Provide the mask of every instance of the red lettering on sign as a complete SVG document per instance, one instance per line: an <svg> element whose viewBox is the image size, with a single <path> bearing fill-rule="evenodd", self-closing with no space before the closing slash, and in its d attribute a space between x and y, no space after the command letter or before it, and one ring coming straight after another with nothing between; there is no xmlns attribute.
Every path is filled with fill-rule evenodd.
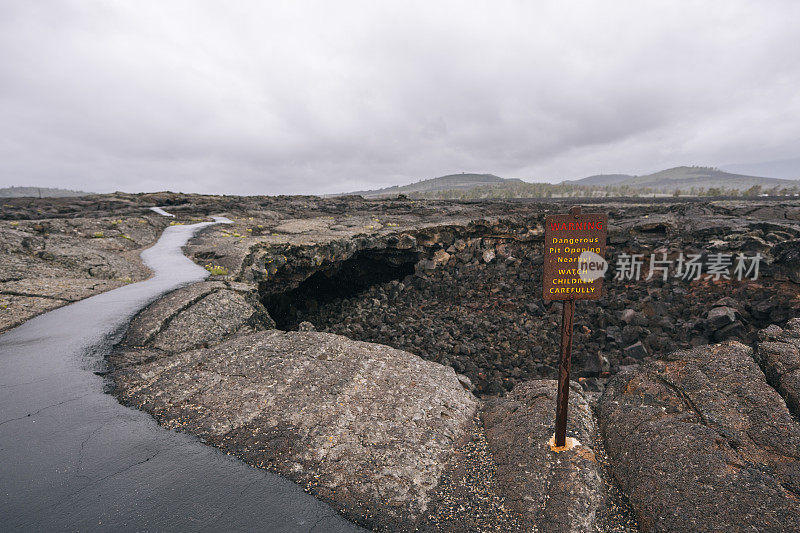
<svg viewBox="0 0 800 533"><path fill-rule="evenodd" d="M554 222L551 223L551 231L565 231L588 230L603 230L603 223L601 220L596 222L572 222L568 223L564 222L560 223Z"/></svg>

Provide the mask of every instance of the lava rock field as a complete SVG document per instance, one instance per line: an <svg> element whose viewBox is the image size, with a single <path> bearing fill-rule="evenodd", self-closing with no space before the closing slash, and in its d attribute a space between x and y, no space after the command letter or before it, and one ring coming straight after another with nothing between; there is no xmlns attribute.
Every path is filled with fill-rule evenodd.
<svg viewBox="0 0 800 533"><path fill-rule="evenodd" d="M540 246L489 239L458 240L436 258L419 262L415 275L374 285L355 296L309 306L311 310L298 315L298 321L310 321L318 330L345 335L354 339L390 345L449 366L470 378L478 395L502 394L524 380L556 377L560 335L560 303L545 303L541 297L542 254ZM631 282L616 281L610 268L600 302L580 302L576 308L573 350L573 371L587 390L600 391L603 380L596 379L677 350L732 339L753 344L757 330L769 324L784 324L799 308L797 285L768 278L737 280L710 280L686 281L676 278ZM610 247L608 254L613 265L621 249Z"/></svg>

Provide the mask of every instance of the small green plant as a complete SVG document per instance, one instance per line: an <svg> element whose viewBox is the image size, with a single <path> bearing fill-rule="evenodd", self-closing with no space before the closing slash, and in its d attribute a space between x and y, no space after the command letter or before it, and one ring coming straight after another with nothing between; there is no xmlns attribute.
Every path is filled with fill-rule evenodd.
<svg viewBox="0 0 800 533"><path fill-rule="evenodd" d="M122 224L123 221L121 220L122 219L112 220L111 224L115 226L121 224Z"/></svg>
<svg viewBox="0 0 800 533"><path fill-rule="evenodd" d="M121 234L120 237L127 240L132 241L134 240L128 235L126 234Z"/></svg>
<svg viewBox="0 0 800 533"><path fill-rule="evenodd" d="M218 265L214 265L209 263L205 265L206 270L207 270L214 276L226 276L229 272L227 268L223 266Z"/></svg>
<svg viewBox="0 0 800 533"><path fill-rule="evenodd" d="M102 232L94 232L93 237L94 238L104 238L104 233Z"/></svg>
<svg viewBox="0 0 800 533"><path fill-rule="evenodd" d="M19 226L19 222L18 221L14 221L9 224L13 227L15 227Z"/></svg>
<svg viewBox="0 0 800 533"><path fill-rule="evenodd" d="M131 277L129 276L124 276L126 277L118 278L118 281L120 281L124 283L132 283L133 281Z"/></svg>
<svg viewBox="0 0 800 533"><path fill-rule="evenodd" d="M184 225L184 223L182 222L172 221L174 222L170 222L170 226Z"/></svg>

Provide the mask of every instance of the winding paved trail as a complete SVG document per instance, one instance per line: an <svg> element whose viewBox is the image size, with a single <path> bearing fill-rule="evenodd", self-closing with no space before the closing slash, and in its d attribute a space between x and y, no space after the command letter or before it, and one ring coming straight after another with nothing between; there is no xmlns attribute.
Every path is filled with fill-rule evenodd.
<svg viewBox="0 0 800 533"><path fill-rule="evenodd" d="M181 248L195 232L211 224L227 222L220 217L214 222L168 227L155 245L141 254L143 260L155 273L150 280L128 285L43 314L0 336L0 530L21 530L313 531L360 531L325 504L304 493L299 486L266 471L252 468L191 437L161 428L148 414L120 405L115 398L103 392L104 380L92 371L103 371L105 354L118 339L135 313L159 296L178 287L204 279L208 273L182 255Z"/></svg>

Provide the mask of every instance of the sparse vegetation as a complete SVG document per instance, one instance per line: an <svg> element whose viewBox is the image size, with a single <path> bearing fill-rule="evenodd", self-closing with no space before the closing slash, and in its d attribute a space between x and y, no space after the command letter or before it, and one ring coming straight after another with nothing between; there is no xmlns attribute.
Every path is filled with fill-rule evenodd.
<svg viewBox="0 0 800 533"><path fill-rule="evenodd" d="M602 185L578 185L567 183L558 184L516 182L487 186L482 186L467 190L447 190L419 193L410 193L414 198L425 199L447 199L470 200L524 198L617 197L642 197L665 196L744 196L753 197L761 195L775 196L800 194L800 184L793 187L781 187L777 186L767 189L760 186L754 186L744 190L734 186L727 187L721 186L703 187L693 186L688 190L678 187L655 188L624 184Z"/></svg>
<svg viewBox="0 0 800 533"><path fill-rule="evenodd" d="M218 265L214 265L209 263L205 265L206 270L210 272L212 276L226 276L230 273L226 267Z"/></svg>

